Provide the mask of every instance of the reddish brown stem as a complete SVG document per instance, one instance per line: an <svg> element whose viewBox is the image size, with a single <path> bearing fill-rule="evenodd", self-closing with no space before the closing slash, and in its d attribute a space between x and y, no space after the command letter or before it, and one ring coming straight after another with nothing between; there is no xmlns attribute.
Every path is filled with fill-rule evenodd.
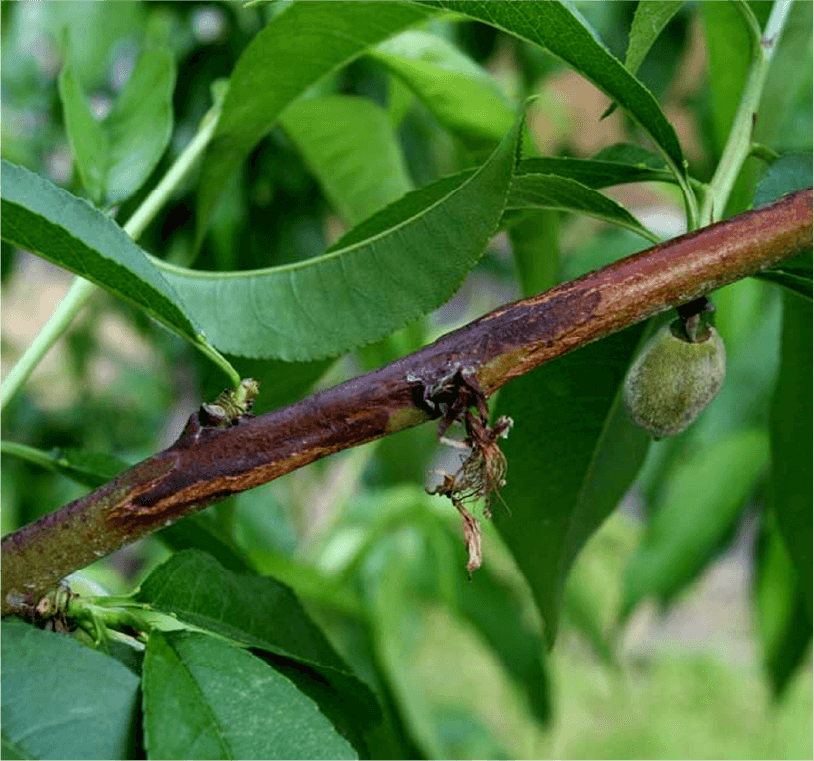
<svg viewBox="0 0 814 761"><path fill-rule="evenodd" d="M66 575L133 541L232 494L258 486L324 456L421 423L439 415L455 376L473 378L488 397L505 383L561 355L773 265L812 247L812 193L811 189L789 195L771 205L663 243L536 296L501 307L405 358L280 410L221 429L209 427L186 431L171 447L129 469L105 486L2 539L2 614L25 610Z"/></svg>

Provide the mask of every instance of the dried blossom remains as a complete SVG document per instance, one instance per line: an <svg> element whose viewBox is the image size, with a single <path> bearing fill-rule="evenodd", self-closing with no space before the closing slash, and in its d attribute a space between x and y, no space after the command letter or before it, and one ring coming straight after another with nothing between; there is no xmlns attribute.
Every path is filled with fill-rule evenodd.
<svg viewBox="0 0 814 761"><path fill-rule="evenodd" d="M507 461L497 442L499 438L505 438L513 424L511 417L500 416L492 427L488 423L488 410L485 395L473 371L456 366L451 372L425 385L423 400L433 412L441 416L438 429L439 440L450 445L469 449L468 455L454 474L443 474L443 482L434 489L428 489L429 493L448 497L462 516L464 533L469 559L466 567L469 575L482 565L482 534L479 522L466 508L463 503L481 498L485 500L484 517L490 518L493 494L500 498L500 491L506 482ZM462 442L446 439L444 434L455 421L463 424L466 434Z"/></svg>

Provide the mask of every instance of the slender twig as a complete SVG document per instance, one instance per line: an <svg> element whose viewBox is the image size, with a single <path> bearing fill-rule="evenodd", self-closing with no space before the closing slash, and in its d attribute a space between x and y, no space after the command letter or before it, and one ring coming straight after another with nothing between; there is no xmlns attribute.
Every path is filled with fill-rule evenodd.
<svg viewBox="0 0 814 761"><path fill-rule="evenodd" d="M738 108L734 116L725 148L709 186L701 212L700 224L708 224L721 218L743 164L752 149L752 136L764 85L774 53L791 7L789 0L778 0L773 7L762 39L753 13L746 4L737 3L733 6L744 15L752 33L752 61Z"/></svg>
<svg viewBox="0 0 814 761"><path fill-rule="evenodd" d="M505 305L400 360L284 408L256 418L238 417L230 427L203 426L196 414L173 446L130 468L108 484L2 539L2 614L26 609L63 577L122 546L235 493L260 485L327 455L439 417L455 389L454 378L465 378L487 398L505 383L561 355L773 265L812 247L812 189L789 195L771 205L668 241L533 297Z"/></svg>

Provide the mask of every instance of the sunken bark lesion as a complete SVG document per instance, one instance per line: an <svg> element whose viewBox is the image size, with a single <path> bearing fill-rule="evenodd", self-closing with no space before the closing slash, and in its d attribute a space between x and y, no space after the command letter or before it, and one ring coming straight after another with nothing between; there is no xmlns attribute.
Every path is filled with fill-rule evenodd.
<svg viewBox="0 0 814 761"><path fill-rule="evenodd" d="M197 430L190 430L169 448L136 465L110 483L47 516L2 538L2 615L17 612L22 604L34 604L62 578L107 554L221 498L260 485L325 456L425 422L429 418L438 419L442 435L455 421L463 424L469 455L457 473L448 476L437 492L461 502L475 495L486 497L498 494L507 472L497 441L510 429L508 419L489 424L485 400L506 383L555 358L653 316L698 299L714 289L756 273L812 248L812 189L787 195L772 204L665 242L531 298L505 305L396 362L272 413L251 418L247 400L228 399L204 422L196 412ZM463 514L471 563L478 558L480 539L475 524Z"/></svg>

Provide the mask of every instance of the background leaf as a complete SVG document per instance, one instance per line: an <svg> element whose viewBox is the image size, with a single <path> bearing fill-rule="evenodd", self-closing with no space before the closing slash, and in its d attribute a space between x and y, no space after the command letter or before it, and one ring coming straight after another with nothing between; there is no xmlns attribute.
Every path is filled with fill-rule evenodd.
<svg viewBox="0 0 814 761"><path fill-rule="evenodd" d="M584 186L591 188L598 188L627 183L654 181L670 181L673 177L664 170L645 165L640 159L654 159L654 155L647 152L640 154L624 150L633 146L614 146L619 150L618 161L615 154L602 153L602 158L584 159L562 158L531 158L522 160L519 164L512 186L512 193L516 188L522 188L527 178L532 178L537 175L552 175L577 181Z"/></svg>
<svg viewBox="0 0 814 761"><path fill-rule="evenodd" d="M654 243L659 241L659 237L652 233L645 227L622 205L610 198L572 179L546 174L528 173L514 178L507 203L507 209L541 208L575 212L586 214L631 231Z"/></svg>
<svg viewBox="0 0 814 761"><path fill-rule="evenodd" d="M812 380L812 305L791 293L784 293L783 306L783 329L781 349L781 365L771 410L771 450L772 470L769 492L770 503L801 585L801 597L808 606L809 618L811 613L812 579L812 543L814 534L812 528L812 496L810 490L798 488L812 479L812 403L810 391Z"/></svg>
<svg viewBox="0 0 814 761"><path fill-rule="evenodd" d="M193 549L177 553L154 571L142 584L136 596L137 601L148 603L157 611L175 616L200 628L213 631L244 645L261 648L311 664L347 672L347 668L307 615L298 600L288 588L272 579L244 573L240 574L228 571L208 555Z"/></svg>
<svg viewBox="0 0 814 761"><path fill-rule="evenodd" d="M643 323L552 361L502 388L495 412L511 416L515 424L507 440L501 445L508 462L507 483L502 493L511 514L496 508L493 520L528 581L545 623L545 635L550 646L554 643L563 587L570 566L584 543L621 500L641 465L649 443L645 433L634 426L623 407L617 392L644 331Z"/></svg>
<svg viewBox="0 0 814 761"><path fill-rule="evenodd" d="M95 118L82 85L69 62L63 68L58 80L60 96L65 116L65 124L71 144L72 153L85 189L94 204L100 205L104 197L107 176L106 168L109 152L108 137L100 121Z"/></svg>
<svg viewBox="0 0 814 761"><path fill-rule="evenodd" d="M225 569L239 573L250 573L255 570L243 556L242 552L223 529L207 512L189 515L183 520L161 530L155 536L170 549L179 552L186 550L197 550L210 556Z"/></svg>
<svg viewBox="0 0 814 761"><path fill-rule="evenodd" d="M676 2L666 2L662 0L655 2L645 0L636 4L636 9L630 31L628 45L625 57L625 67L635 75L653 44L669 21L684 3L680 0Z"/></svg>
<svg viewBox="0 0 814 761"><path fill-rule="evenodd" d="M129 79L116 99L110 112L102 124L108 136L109 153L106 167L105 198L106 205L120 203L142 186L155 168L171 139L173 123L172 99L175 86L175 61L168 47L154 43L142 53Z"/></svg>
<svg viewBox="0 0 814 761"><path fill-rule="evenodd" d="M770 679L775 696L781 696L807 654L812 636L810 613L810 607L803 598L802 589L806 586L801 584L783 539L777 529L775 516L770 515L763 525L759 543L754 580L754 601L756 612L757 631L763 650L764 666Z"/></svg>
<svg viewBox="0 0 814 761"><path fill-rule="evenodd" d="M472 0L460 3L453 0L441 0L427 4L458 12L497 27L537 45L569 64L572 68L601 89L635 119L661 149L676 173L682 177L686 174L683 153L674 130L653 96L601 43L583 20L568 6L559 2L537 2L532 5L517 1L495 3Z"/></svg>
<svg viewBox="0 0 814 761"><path fill-rule="evenodd" d="M451 296L482 254L501 217L514 165L520 120L476 173L448 178L408 194L347 233L321 257L292 265L247 272L217 273L195 271L156 262L166 278L200 322L210 341L222 351L257 358L274 357L291 361L308 361L337 355L380 338L437 307Z"/></svg>
<svg viewBox="0 0 814 761"><path fill-rule="evenodd" d="M32 172L4 161L2 165L2 236L4 240L38 255L95 283L101 287L141 308L157 320L192 343L202 342L200 335L177 295L130 237L114 222L84 201L59 188Z"/></svg>
<svg viewBox="0 0 814 761"><path fill-rule="evenodd" d="M368 506L379 504L382 517L380 527L386 532L358 559L364 593L370 607L377 663L412 736L428 757L537 757L543 723L548 717L547 681L543 667L543 644L539 635L531 630L506 583L493 573L493 556L487 549L484 567L477 572L476 584L467 583L461 571L466 560L457 520L441 520L427 510L428 498L417 500L405 490L380 493L384 499L364 499Z"/></svg>
<svg viewBox="0 0 814 761"><path fill-rule="evenodd" d="M139 678L129 669L108 656L82 645L72 638L40 630L22 622L10 620L2 622L2 650L3 672L2 708L3 733L18 748L24 748L29 758L129 758L136 751Z"/></svg>
<svg viewBox="0 0 814 761"><path fill-rule="evenodd" d="M477 583L470 583L462 572L466 559L459 516L446 501L415 491L413 487L402 486L370 491L352 499L319 551L320 564L331 568L342 588L357 590L373 622L368 625L378 627L380 596L389 594L390 584L400 584L398 594L417 595L423 600L445 608L477 636L492 659L496 659L503 674L537 723L550 720L550 695L544 655L544 644L535 620L531 620L522 596L503 572L506 558L491 531L484 532L484 565L475 576ZM386 692L387 676L371 652L360 662L354 659L353 664L359 673L370 674L367 681L380 683ZM359 640L347 641L341 633L337 642L349 647L342 650L359 657ZM438 643L439 651L456 648L454 641Z"/></svg>
<svg viewBox="0 0 814 761"><path fill-rule="evenodd" d="M383 109L368 99L341 95L327 95L314 98L300 99L291 104L280 117L280 124L292 140L344 221L351 225L357 224L408 192L412 187L390 120Z"/></svg>
<svg viewBox="0 0 814 761"><path fill-rule="evenodd" d="M53 4L44 8L44 18L38 20L42 23L63 56L69 51L72 63L85 87L94 90L103 86L109 82L111 49L124 40L130 44L141 41L145 31L147 11L140 3L129 3L116 6L98 5L94 3L76 3L72 5Z"/></svg>
<svg viewBox="0 0 814 761"><path fill-rule="evenodd" d="M48 453L36 451L38 456L36 460L37 464L47 467L85 486L95 488L111 480L130 465L115 456L102 452L94 452L75 447L66 448L57 448ZM14 444L10 442L3 442L3 449L4 453L14 453Z"/></svg>
<svg viewBox="0 0 814 761"><path fill-rule="evenodd" d="M427 11L418 6L400 3L381 4L367 3L322 2L294 4L273 18L264 30L255 37L242 54L231 76L230 86L214 138L209 148L201 174L196 239L199 244L223 187L249 152L272 126L284 108L314 83L362 54L368 47L409 26L427 18Z"/></svg>
<svg viewBox="0 0 814 761"><path fill-rule="evenodd" d="M654 43L670 20L684 3L680 0L674 2L663 0L641 0L637 4L630 30L625 57L625 66L631 73L635 75ZM603 119L608 116L617 108L614 102L603 115Z"/></svg>
<svg viewBox="0 0 814 761"><path fill-rule="evenodd" d="M409 87L443 126L458 137L472 150L492 149L508 131L515 119L514 108L491 75L466 56L457 48L439 36L417 31L408 31L381 43L368 53L369 57L383 65Z"/></svg>
<svg viewBox="0 0 814 761"><path fill-rule="evenodd" d="M156 166L170 140L173 124L172 97L175 84L175 62L170 50L153 45L144 51L130 77L104 120L100 121L94 117L78 75L68 62L59 76L59 92L65 114L65 121L74 157L87 192L95 204L106 206L121 202L141 187Z"/></svg>
<svg viewBox="0 0 814 761"><path fill-rule="evenodd" d="M656 506L645 538L629 563L625 576L622 610L623 619L646 597L653 596L664 606L704 567L724 540L730 535L736 520L767 466L769 455L767 438L763 432L755 429L743 429L704 447L700 447L684 461L678 463L667 485L666 494ZM723 477L728 473L739 473L738 480L731 480Z"/></svg>
<svg viewBox="0 0 814 761"><path fill-rule="evenodd" d="M812 154L791 154L782 156L772 163L760 180L756 188L753 203L756 208L773 202L785 195L795 191L810 188L814 182L814 170L812 170Z"/></svg>
<svg viewBox="0 0 814 761"><path fill-rule="evenodd" d="M541 211L509 228L508 233L512 248L512 252L522 293L526 295L541 293L556 284L559 267L559 215L552 211Z"/></svg>
<svg viewBox="0 0 814 761"><path fill-rule="evenodd" d="M144 684L145 744L151 757L164 758L357 758L353 748L341 737L309 698L302 694L291 681L245 650L208 636L191 632L155 633L149 638L144 665Z"/></svg>
<svg viewBox="0 0 814 761"><path fill-rule="evenodd" d="M446 758L538 757L542 734L531 719L527 709L476 632L464 621L443 608L416 597L392 594L383 600L377 619L381 629L378 641L380 656L390 676L394 692L413 732L429 757Z"/></svg>
<svg viewBox="0 0 814 761"><path fill-rule="evenodd" d="M789 193L811 187L814 182L814 174L812 170L812 158L810 154L790 154L779 158L770 166L758 183L755 191L754 206L758 207L772 202ZM784 261L764 271L757 273L755 277L777 283L809 301L812 301L812 251L803 252L798 256Z"/></svg>

